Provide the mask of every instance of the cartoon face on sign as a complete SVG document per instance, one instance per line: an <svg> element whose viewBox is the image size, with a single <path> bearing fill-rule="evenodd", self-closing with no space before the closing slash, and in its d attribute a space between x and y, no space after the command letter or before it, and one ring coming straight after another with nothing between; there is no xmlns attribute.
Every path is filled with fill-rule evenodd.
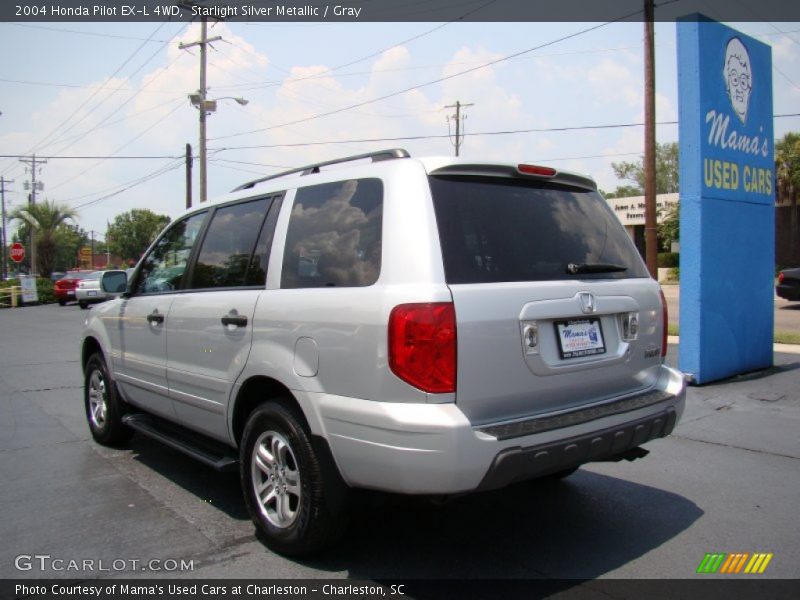
<svg viewBox="0 0 800 600"><path fill-rule="evenodd" d="M726 47L723 75L732 108L743 124L746 120L748 108L752 87L752 75L750 59L747 49L738 37L734 37L728 43Z"/></svg>

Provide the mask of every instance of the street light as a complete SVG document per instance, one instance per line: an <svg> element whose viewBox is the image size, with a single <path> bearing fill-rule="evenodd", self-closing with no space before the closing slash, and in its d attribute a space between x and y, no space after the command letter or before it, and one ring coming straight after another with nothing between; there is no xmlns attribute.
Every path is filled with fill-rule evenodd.
<svg viewBox="0 0 800 600"><path fill-rule="evenodd" d="M207 151L206 116L215 112L217 108L217 101L227 99L233 100L242 106L247 105L249 101L241 97L223 97L216 99L205 99L202 90L188 95L191 104L200 110L200 146L199 150L200 172L200 203L207 201Z"/></svg>

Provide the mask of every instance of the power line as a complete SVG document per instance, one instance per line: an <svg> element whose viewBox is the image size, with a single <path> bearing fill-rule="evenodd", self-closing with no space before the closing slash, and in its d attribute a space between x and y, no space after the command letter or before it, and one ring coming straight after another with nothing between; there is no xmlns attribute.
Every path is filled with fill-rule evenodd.
<svg viewBox="0 0 800 600"><path fill-rule="evenodd" d="M166 43L168 40L163 40L130 36L75 30L37 25L26 23L3 23L3 25L9 25L19 27L29 28L55 32L107 38L116 39L142 41L153 43Z"/></svg>
<svg viewBox="0 0 800 600"><path fill-rule="evenodd" d="M106 190L98 192L94 192L86 195L66 200L68 202L77 200L110 190L115 190L101 197L72 207L76 210L97 204L158 177L183 166L183 156L175 161L171 161L164 166L145 175L120 186L115 186Z"/></svg>
<svg viewBox="0 0 800 600"><path fill-rule="evenodd" d="M166 119L183 106L181 103L153 123L146 129L118 148L112 155L128 146L132 143L140 138ZM93 169L106 159L100 158L98 162L62 181L52 186L51 189L56 189L80 177L87 172Z"/></svg>
<svg viewBox="0 0 800 600"><path fill-rule="evenodd" d="M301 123L341 113L377 102L431 85L449 80L511 59L579 36L631 17L636 15L643 11L639 10L610 21L597 25L585 29L539 45L484 63L475 67L419 84L410 87L344 107L315 115L272 126L220 136L211 139L217 140L243 136Z"/></svg>
<svg viewBox="0 0 800 600"><path fill-rule="evenodd" d="M50 156L45 155L37 157L44 160L90 160L94 159L113 160L119 159L130 160L163 159L171 159L182 158L176 155L130 155L126 156L106 155L84 155ZM25 158L26 155L6 154L1 154L0 158L5 159L14 159Z"/></svg>
<svg viewBox="0 0 800 600"><path fill-rule="evenodd" d="M77 89L98 90L104 89L105 85L85 85L38 81L20 80L0 78L0 83L9 83L23 85ZM148 93L177 94L183 94L183 91L157 90L152 90ZM136 91L136 88L124 88L120 87L115 91Z"/></svg>
<svg viewBox="0 0 800 600"><path fill-rule="evenodd" d="M38 149L57 131L65 125L87 105L94 98L101 92L102 88L95 91L85 100L67 117L47 134L38 142L28 149L25 153L30 154ZM107 82L111 81L135 56L144 46L145 42L143 42L125 60L107 80ZM154 36L166 23L162 23L154 30L150 37ZM68 131L78 123L74 123L66 130ZM80 119L79 122L84 119Z"/></svg>

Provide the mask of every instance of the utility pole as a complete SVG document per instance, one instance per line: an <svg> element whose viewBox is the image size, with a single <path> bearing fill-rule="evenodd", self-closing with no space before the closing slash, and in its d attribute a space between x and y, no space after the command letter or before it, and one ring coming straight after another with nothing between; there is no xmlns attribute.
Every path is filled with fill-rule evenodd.
<svg viewBox="0 0 800 600"><path fill-rule="evenodd" d="M200 203L204 203L207 199L207 159L206 136L206 123L207 111L212 113L216 106L210 107L207 102L206 68L207 58L207 46L215 41L219 41L223 38L219 35L208 39L207 30L207 17L203 16L201 20L201 40L187 44L179 43L179 49L186 49L196 46L200 46L200 86L195 99L191 94L192 101L199 109L199 181Z"/></svg>
<svg viewBox="0 0 800 600"><path fill-rule="evenodd" d="M106 249L106 268L108 269L110 266L110 245L109 243L110 239L108 233L110 225L107 219L107 226L105 239Z"/></svg>
<svg viewBox="0 0 800 600"><path fill-rule="evenodd" d="M448 105L444 108L455 108L456 110L455 115L453 115L455 122L455 140L454 144L455 148L455 155L456 157L460 156L460 152L461 140L464 136L461 132L461 124L464 117L462 117L461 112L462 107L464 108L474 106L474 103L463 104L458 101L453 105ZM450 116L448 116L448 124L449 126Z"/></svg>
<svg viewBox="0 0 800 600"><path fill-rule="evenodd" d="M186 207L187 209L192 207L192 148L187 142L185 150L185 159L186 181Z"/></svg>
<svg viewBox="0 0 800 600"><path fill-rule="evenodd" d="M645 122L644 133L644 166L645 218L645 231L646 261L649 272L653 278L657 278L657 218L656 195L656 163L655 120L655 70L654 47L654 5L653 0L644 0L645 17L644 22L644 71L645 86L644 95L644 118Z"/></svg>
<svg viewBox="0 0 800 600"><path fill-rule="evenodd" d="M0 202L2 210L2 277L5 282L8 274L7 266L8 256L7 257L8 248L6 228L6 221L5 188L6 184L13 183L13 180L9 181L0 176Z"/></svg>
<svg viewBox="0 0 800 600"><path fill-rule="evenodd" d="M18 159L23 163L29 166L31 174L29 204L32 206L36 204L36 191L43 189L43 184L36 181L37 171L42 167L36 165L46 164L47 160L37 160L34 153L30 159ZM34 241L33 226L29 226L29 238L30 260L30 275L34 274L37 268L36 264L37 260L37 254Z"/></svg>

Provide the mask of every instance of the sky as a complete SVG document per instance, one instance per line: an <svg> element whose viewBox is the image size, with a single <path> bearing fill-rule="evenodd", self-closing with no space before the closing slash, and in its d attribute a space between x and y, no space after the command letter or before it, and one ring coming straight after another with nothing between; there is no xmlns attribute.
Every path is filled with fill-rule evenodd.
<svg viewBox="0 0 800 600"><path fill-rule="evenodd" d="M643 27L642 23L281 23L227 23L210 26L209 36L222 36L209 51L208 76L209 97L219 99L217 111L208 117L208 192L211 199L255 178L313 162L386 148L403 147L414 156L453 155L454 102L466 104L462 157L543 164L591 175L608 192L623 183L614 176L611 162L637 160L644 150L642 126L557 130L565 128L635 124L643 122ZM179 44L199 40L199 24L162 23L0 23L0 155L47 156L36 175L45 188L37 196L76 208L79 225L102 240L113 217L136 207L175 217L185 208L185 144L198 151L198 113L187 97L199 87L199 50L180 50ZM800 113L800 22L728 24L772 46L774 115ZM657 142L674 142L678 139L675 23L656 23ZM0 158L0 174L5 178L7 211L28 201L24 185L32 175L17 158ZM800 129L800 116L774 119L775 138ZM197 203L198 168L195 160L193 191ZM245 107L228 98L247 98Z"/></svg>

